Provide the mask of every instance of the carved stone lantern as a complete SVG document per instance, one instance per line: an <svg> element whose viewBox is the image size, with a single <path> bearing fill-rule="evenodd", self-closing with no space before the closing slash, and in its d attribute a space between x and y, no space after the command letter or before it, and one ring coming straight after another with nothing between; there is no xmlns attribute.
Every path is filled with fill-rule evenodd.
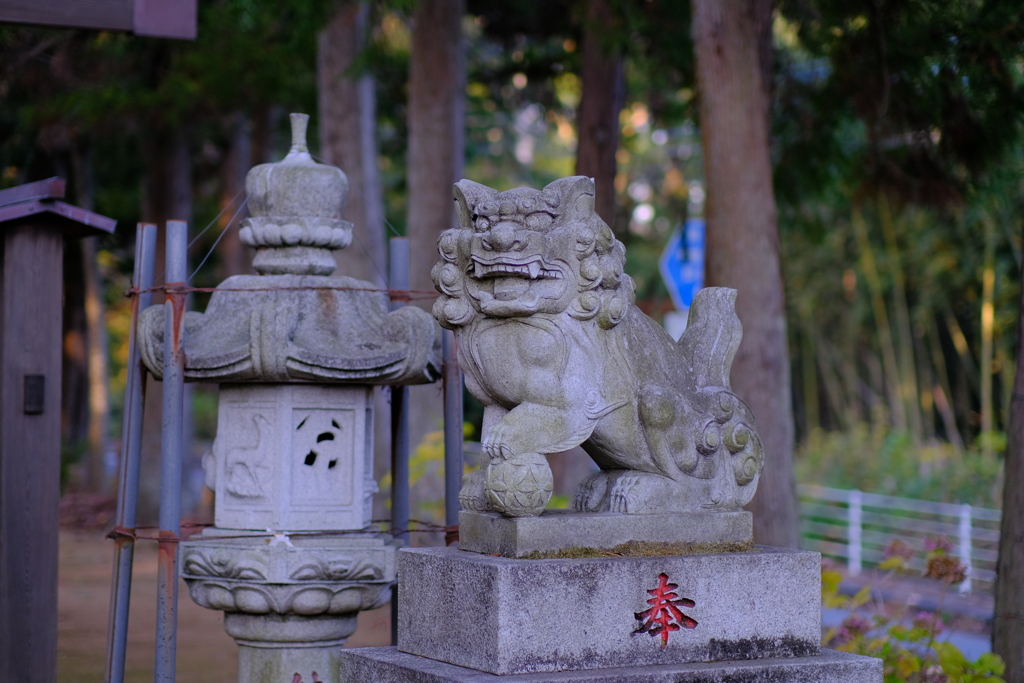
<svg viewBox="0 0 1024 683"><path fill-rule="evenodd" d="M395 542L371 527L371 500L378 487L373 478L373 386L429 383L440 377L439 331L430 315L412 306L389 312L388 296L370 283L332 274L336 266L331 252L351 243L352 225L340 219L348 194L348 181L340 169L313 161L305 144L306 115L292 113L292 147L284 161L253 167L246 180L250 213L240 232L243 243L256 248L255 275L231 276L217 287L204 314L185 313L185 380L220 383L218 430L212 451L204 459L207 485L215 491L215 526L181 545L181 571L197 604L226 612L225 627L240 645L239 683L291 680L296 672L309 682L315 670L323 683L337 682L339 648L355 628L357 612L385 604L395 577ZM152 306L139 317L140 352L149 370L159 378L163 367L164 308Z"/></svg>

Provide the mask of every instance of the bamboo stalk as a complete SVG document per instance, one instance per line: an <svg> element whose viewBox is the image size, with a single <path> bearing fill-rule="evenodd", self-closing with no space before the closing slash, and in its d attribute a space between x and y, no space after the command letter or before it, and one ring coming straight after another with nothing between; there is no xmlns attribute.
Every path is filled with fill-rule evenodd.
<svg viewBox="0 0 1024 683"><path fill-rule="evenodd" d="M894 427L904 432L908 425L902 398L899 391L900 375L893 339L892 331L884 301L883 288L868 235L866 224L859 209L854 209L852 223L860 252L860 263L870 290L872 307L878 330L878 337L885 377L883 390L887 396Z"/></svg>
<svg viewBox="0 0 1024 683"><path fill-rule="evenodd" d="M815 347L818 351L817 355L821 378L826 390L826 394L836 413L841 428L847 430L852 426L847 420L848 408L844 400L838 373L832 360L836 355L826 341L816 335Z"/></svg>
<svg viewBox="0 0 1024 683"><path fill-rule="evenodd" d="M985 216L982 220L985 230L985 257L982 284L981 333L980 383L981 423L981 440L982 452L987 456L994 455L992 445L991 435L993 431L993 402L992 377L994 310L993 300L994 294L994 253L995 233L994 222L990 216Z"/></svg>
<svg viewBox="0 0 1024 683"><path fill-rule="evenodd" d="M844 285L847 301L852 304L846 308L844 314L846 331L843 337L843 344L844 348L841 354L842 370L841 375L845 383L848 411L847 424L852 425L856 424L862 420L865 412L862 408L865 402L861 400L861 393L859 389L860 380L857 375L856 353L859 328L857 319L851 310L857 296L856 281L856 275L854 269L848 269L844 274Z"/></svg>
<svg viewBox="0 0 1024 683"><path fill-rule="evenodd" d="M864 383L864 387L867 391L867 404L870 421L874 427L875 422L885 421L888 427L888 414L884 396L885 392L884 373L881 362L878 355L865 348L862 352L862 361L867 370L868 380Z"/></svg>
<svg viewBox="0 0 1024 683"><path fill-rule="evenodd" d="M913 342L913 334L908 310L906 290L899 248L889 204L882 196L878 202L880 220L888 254L894 289L893 296L895 320L898 331L900 382L900 393L905 409L912 439L915 443L919 442L922 434L922 419L920 409L919 390Z"/></svg>
<svg viewBox="0 0 1024 683"><path fill-rule="evenodd" d="M918 393L922 415L922 423L923 437L926 442L935 439L936 429L935 416L936 408L933 388L935 384L932 369L928 361L928 355L924 347L924 341L920 335L915 335L915 354L918 364L917 375L920 389Z"/></svg>
<svg viewBox="0 0 1024 683"><path fill-rule="evenodd" d="M972 390L979 391L978 378L978 371L965 336L954 314L946 305L945 320L949 334L956 350L969 383Z"/></svg>
<svg viewBox="0 0 1024 683"><path fill-rule="evenodd" d="M950 401L952 396L947 367L939 339L938 325L933 317L932 326L928 338L933 364L936 374L937 383L933 385L932 391L934 400L949 441L961 452L964 447L964 443L957 426L955 414L951 406Z"/></svg>
<svg viewBox="0 0 1024 683"><path fill-rule="evenodd" d="M821 422L818 398L818 382L813 333L810 329L810 324L802 314L801 355L801 375L803 380L804 412L806 436L809 437L813 432L821 429Z"/></svg>
<svg viewBox="0 0 1024 683"><path fill-rule="evenodd" d="M847 425L854 425L864 420L865 410L859 387L862 382L857 375L855 352L852 343L840 357L842 368L840 375L843 381L847 410L846 421Z"/></svg>

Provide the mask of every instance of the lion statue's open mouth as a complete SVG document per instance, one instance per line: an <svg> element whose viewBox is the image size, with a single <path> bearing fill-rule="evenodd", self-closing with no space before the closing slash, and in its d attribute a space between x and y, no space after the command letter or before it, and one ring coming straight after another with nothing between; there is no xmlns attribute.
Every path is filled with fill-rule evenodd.
<svg viewBox="0 0 1024 683"><path fill-rule="evenodd" d="M594 184L588 177L561 178L540 191L523 188L502 192L463 179L453 188L460 227L442 233L438 243L441 259L431 274L441 295L433 308L440 325L455 331L468 390L485 405L483 447L490 461L485 469L467 475L459 498L466 509L493 510L513 516L541 514L551 495L551 474L544 455L581 445L602 469L581 483L574 505L580 511L648 512L739 509L752 498L763 461L763 449L748 408L730 391L729 370L742 333L733 308L736 291L712 288L701 291L693 303L688 329L678 344L634 306L633 281L624 273L625 249L593 209Z"/></svg>
<svg viewBox="0 0 1024 683"><path fill-rule="evenodd" d="M471 258L471 265L467 276L473 282L467 286L467 290L483 314L499 317L529 315L537 311L542 299L558 299L564 294L566 275L557 265L546 262L541 255L517 258L501 255L482 257L474 254Z"/></svg>
<svg viewBox="0 0 1024 683"><path fill-rule="evenodd" d="M474 256L472 260L473 264L472 277L477 279L492 278L526 278L532 280L543 278L562 279L562 274L560 270L542 263L542 259L538 257L532 258L522 262L520 260L498 257L488 260Z"/></svg>

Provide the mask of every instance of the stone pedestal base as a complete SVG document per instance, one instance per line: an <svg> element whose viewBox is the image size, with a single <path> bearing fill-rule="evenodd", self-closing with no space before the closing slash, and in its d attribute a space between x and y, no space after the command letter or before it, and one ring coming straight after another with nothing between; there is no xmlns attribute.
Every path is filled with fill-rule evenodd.
<svg viewBox="0 0 1024 683"><path fill-rule="evenodd" d="M323 536L249 535L243 531L212 528L180 546L181 573L195 602L203 607L225 611L224 629L239 645L239 683L290 683L297 673L304 683L338 683L339 654L346 639L355 631L358 612L386 604L395 576L395 546L400 542L378 533L355 533Z"/></svg>
<svg viewBox="0 0 1024 683"><path fill-rule="evenodd" d="M186 580L193 601L204 607L232 613L315 616L322 615L345 615L378 607L387 602L395 575L395 548L401 543L378 533L356 533L322 537L286 536L268 539L265 535L248 535L243 531L212 528L180 545L181 576Z"/></svg>
<svg viewBox="0 0 1024 683"><path fill-rule="evenodd" d="M459 545L462 550L518 558L530 556L543 557L551 554L592 550L613 550L627 543L638 549L650 548L652 555L688 554L722 552L752 548L752 514L746 511L649 514L581 513L568 510L547 510L537 517L506 517L497 513L462 510L459 515Z"/></svg>
<svg viewBox="0 0 1024 683"><path fill-rule="evenodd" d="M246 683L288 683L297 672L305 683L313 681L314 672L322 683L338 683L339 657L343 644L356 629L357 615L308 617L292 615L252 615L228 612L225 616L225 629L239 644L239 681Z"/></svg>
<svg viewBox="0 0 1024 683"><path fill-rule="evenodd" d="M340 655L342 683L372 681L376 683L533 683L577 682L598 683L721 683L725 682L758 683L880 683L882 679L882 660L822 649L818 655L808 657L661 665L499 676L399 652L395 647L344 649Z"/></svg>
<svg viewBox="0 0 1024 683"><path fill-rule="evenodd" d="M399 550L398 650L499 675L679 663L809 656L817 654L820 642L820 554L765 546L749 552L680 556L521 560L470 553L450 547ZM645 610L660 605L664 613L644 615ZM661 618L668 629L658 630L656 617Z"/></svg>

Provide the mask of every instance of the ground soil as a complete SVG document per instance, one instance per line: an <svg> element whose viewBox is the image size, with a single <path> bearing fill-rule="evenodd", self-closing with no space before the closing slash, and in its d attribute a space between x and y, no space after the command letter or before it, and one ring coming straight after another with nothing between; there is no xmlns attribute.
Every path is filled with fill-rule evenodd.
<svg viewBox="0 0 1024 683"><path fill-rule="evenodd" d="M89 532L62 530L60 536L58 611L58 683L103 683L112 563L114 549L112 541L105 539L101 531ZM237 679L237 645L224 631L222 613L201 608L191 601L183 581L179 588L177 679L191 683L231 683ZM148 683L153 678L156 590L156 543L149 541L138 541L133 576L125 681L129 683ZM390 645L390 606L360 614L357 631L345 646L350 647Z"/></svg>

